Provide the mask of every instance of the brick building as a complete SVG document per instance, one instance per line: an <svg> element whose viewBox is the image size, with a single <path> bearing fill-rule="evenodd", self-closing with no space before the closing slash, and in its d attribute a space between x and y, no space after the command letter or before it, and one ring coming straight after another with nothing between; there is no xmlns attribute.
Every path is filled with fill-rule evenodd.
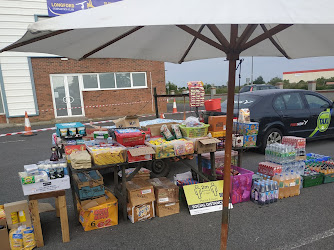
<svg viewBox="0 0 334 250"><path fill-rule="evenodd" d="M283 72L283 80L289 80L290 83L297 83L302 80L305 81L314 81L321 77L328 78L334 77L334 69L332 68L328 69L324 69L310 70L299 71Z"/></svg>
<svg viewBox="0 0 334 250"><path fill-rule="evenodd" d="M163 62L126 59L89 59L78 61L51 55L32 53L5 52L0 55L0 123L16 123L23 122L24 112L28 112L31 121L50 121L55 119L76 117L99 118L152 113L153 88L157 87L158 94L165 93L165 70ZM10 1L0 1L0 48L7 46L21 37L30 23L49 17L47 0L14 0ZM166 111L166 101L161 101L158 106L161 111Z"/></svg>

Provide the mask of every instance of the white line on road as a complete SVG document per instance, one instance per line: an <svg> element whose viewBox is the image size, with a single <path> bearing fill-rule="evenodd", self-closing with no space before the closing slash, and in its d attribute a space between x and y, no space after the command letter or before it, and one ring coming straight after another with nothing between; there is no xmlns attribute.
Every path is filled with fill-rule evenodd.
<svg viewBox="0 0 334 250"><path fill-rule="evenodd" d="M26 140L18 140L14 141L8 141L0 142L1 144L12 143L19 142L23 142Z"/></svg>
<svg viewBox="0 0 334 250"><path fill-rule="evenodd" d="M280 247L276 250L294 249L299 248L301 247L312 243L329 237L334 236L334 228L329 230L328 230L318 234L314 235L313 236L301 239L295 243L281 247Z"/></svg>

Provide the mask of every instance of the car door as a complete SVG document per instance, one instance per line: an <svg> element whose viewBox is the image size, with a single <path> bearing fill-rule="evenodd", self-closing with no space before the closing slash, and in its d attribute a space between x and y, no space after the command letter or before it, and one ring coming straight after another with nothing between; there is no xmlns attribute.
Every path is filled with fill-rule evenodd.
<svg viewBox="0 0 334 250"><path fill-rule="evenodd" d="M311 133L308 136L312 138L330 136L334 134L334 121L332 103L328 100L318 95L311 93L304 93L304 97L307 105L310 112L310 125L312 129Z"/></svg>
<svg viewBox="0 0 334 250"><path fill-rule="evenodd" d="M293 135L302 137L306 137L310 134L311 128L309 123L310 117L310 111L306 108L301 95L297 92L291 92L287 93L284 93L278 96L284 104L283 108L278 112L285 127L286 133L289 135Z"/></svg>

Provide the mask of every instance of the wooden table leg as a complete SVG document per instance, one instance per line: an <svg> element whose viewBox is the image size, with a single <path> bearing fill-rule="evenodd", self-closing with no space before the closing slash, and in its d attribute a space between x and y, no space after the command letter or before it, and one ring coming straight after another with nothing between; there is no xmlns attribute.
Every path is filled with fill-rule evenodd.
<svg viewBox="0 0 334 250"><path fill-rule="evenodd" d="M216 168L215 161L215 152L210 152L210 158L211 168L211 172L212 180L217 180Z"/></svg>
<svg viewBox="0 0 334 250"><path fill-rule="evenodd" d="M56 216L59 217L60 217L59 204L59 200L57 196L56 199L55 203L56 209Z"/></svg>
<svg viewBox="0 0 334 250"><path fill-rule="evenodd" d="M203 173L202 164L202 158L201 154L196 155L199 157L197 157L198 161L198 171L202 173ZM199 182L203 182L203 178L202 177L198 175L198 180Z"/></svg>
<svg viewBox="0 0 334 250"><path fill-rule="evenodd" d="M62 238L63 242L68 242L70 241L69 230L68 219L66 201L65 196L59 196L58 199L58 203L60 215L61 225L62 234Z"/></svg>
<svg viewBox="0 0 334 250"><path fill-rule="evenodd" d="M30 200L29 203L32 217L34 229L35 239L37 247L43 247L44 245L44 243L42 231L41 227L40 218L38 206L38 200Z"/></svg>
<svg viewBox="0 0 334 250"><path fill-rule="evenodd" d="M127 199L126 182L125 165L122 165L122 192L121 190L122 194L122 208L123 218L125 222L127 219Z"/></svg>

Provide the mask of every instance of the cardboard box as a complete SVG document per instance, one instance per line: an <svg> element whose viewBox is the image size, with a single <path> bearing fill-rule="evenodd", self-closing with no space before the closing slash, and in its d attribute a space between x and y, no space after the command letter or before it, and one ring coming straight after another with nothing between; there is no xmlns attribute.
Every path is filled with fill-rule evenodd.
<svg viewBox="0 0 334 250"><path fill-rule="evenodd" d="M201 154L205 153L214 152L217 150L217 143L218 143L221 141L215 138L203 137L202 138L196 139L195 142L195 151L197 154Z"/></svg>
<svg viewBox="0 0 334 250"><path fill-rule="evenodd" d="M134 206L130 203L128 203L127 207L128 217L132 223L138 222L140 221L144 221L152 218L155 217L154 202L152 201L147 203L135 206Z"/></svg>
<svg viewBox="0 0 334 250"><path fill-rule="evenodd" d="M85 231L90 231L96 229L117 225L118 225L118 201L116 197L109 191L105 191L105 193L108 198L105 202L99 203L101 202L96 201L97 205L92 207L88 207L86 203L85 209L80 203L77 198L77 205L79 212L80 210L79 220L83 227Z"/></svg>
<svg viewBox="0 0 334 250"><path fill-rule="evenodd" d="M136 116L126 116L113 121L115 124L116 128L136 127L140 127L139 121L139 117L135 115Z"/></svg>
<svg viewBox="0 0 334 250"><path fill-rule="evenodd" d="M131 203L133 207L138 205L143 204L150 202L155 201L155 199L153 185L146 181L144 180L139 179L135 180L126 182L126 186L128 194L128 199L129 203Z"/></svg>
<svg viewBox="0 0 334 250"><path fill-rule="evenodd" d="M244 139L242 135L240 135L232 134L232 146L235 147L240 148L238 147L243 147L244 143L243 141Z"/></svg>
<svg viewBox="0 0 334 250"><path fill-rule="evenodd" d="M9 229L18 228L18 226L23 225L27 225L25 226L30 227L32 226L29 208L28 203L26 200L21 200L23 201L20 201L9 203L4 204L4 209L5 211L7 224ZM23 222L19 221L19 223L13 224L11 216L11 213L15 212L19 212L20 211L24 211L26 219L27 220Z"/></svg>
<svg viewBox="0 0 334 250"><path fill-rule="evenodd" d="M180 212L179 201L176 202L163 204L161 204L155 203L155 209L157 218L158 217L163 217L175 214L177 214Z"/></svg>
<svg viewBox="0 0 334 250"><path fill-rule="evenodd" d="M46 182L41 182L30 184L22 185L22 187L24 195L30 195L42 193L50 192L59 190L70 189L70 179L68 175L65 175L64 178L60 178L51 180Z"/></svg>
<svg viewBox="0 0 334 250"><path fill-rule="evenodd" d="M97 131L108 131L108 129L106 128L86 128L86 136L82 138L84 139L88 139L93 140L94 138L94 132Z"/></svg>
<svg viewBox="0 0 334 250"><path fill-rule="evenodd" d="M158 124L148 125L144 127L143 126L143 130L150 130L151 136L153 137L157 136L161 136L161 134L160 130L162 125L166 124L169 130L172 132L171 125L174 124L180 124L175 122L171 122L169 123L164 123Z"/></svg>
<svg viewBox="0 0 334 250"><path fill-rule="evenodd" d="M152 160L152 154L155 154L154 148L145 146L141 146L139 147L128 148L128 152L127 153L128 157L128 161L129 163L133 162L137 162L144 161Z"/></svg>
<svg viewBox="0 0 334 250"><path fill-rule="evenodd" d="M4 226L4 228L2 229L0 229L0 249L3 250L11 250L9 240L8 228L7 227L6 219L0 219L0 226Z"/></svg>
<svg viewBox="0 0 334 250"><path fill-rule="evenodd" d="M70 156L73 152L82 151L86 150L86 145L82 144L80 145L71 145L65 146L65 151L64 149L66 156L68 164L69 163L71 162L70 160Z"/></svg>
<svg viewBox="0 0 334 250"><path fill-rule="evenodd" d="M223 116L209 116L208 119L208 124L210 125L209 130L210 131L212 131L216 132L226 130L226 115L221 115Z"/></svg>
<svg viewBox="0 0 334 250"><path fill-rule="evenodd" d="M179 200L179 187L177 186L165 177L162 177L158 178L154 178L147 181L152 184L154 186L154 190L156 201L157 204L169 203L178 202Z"/></svg>

